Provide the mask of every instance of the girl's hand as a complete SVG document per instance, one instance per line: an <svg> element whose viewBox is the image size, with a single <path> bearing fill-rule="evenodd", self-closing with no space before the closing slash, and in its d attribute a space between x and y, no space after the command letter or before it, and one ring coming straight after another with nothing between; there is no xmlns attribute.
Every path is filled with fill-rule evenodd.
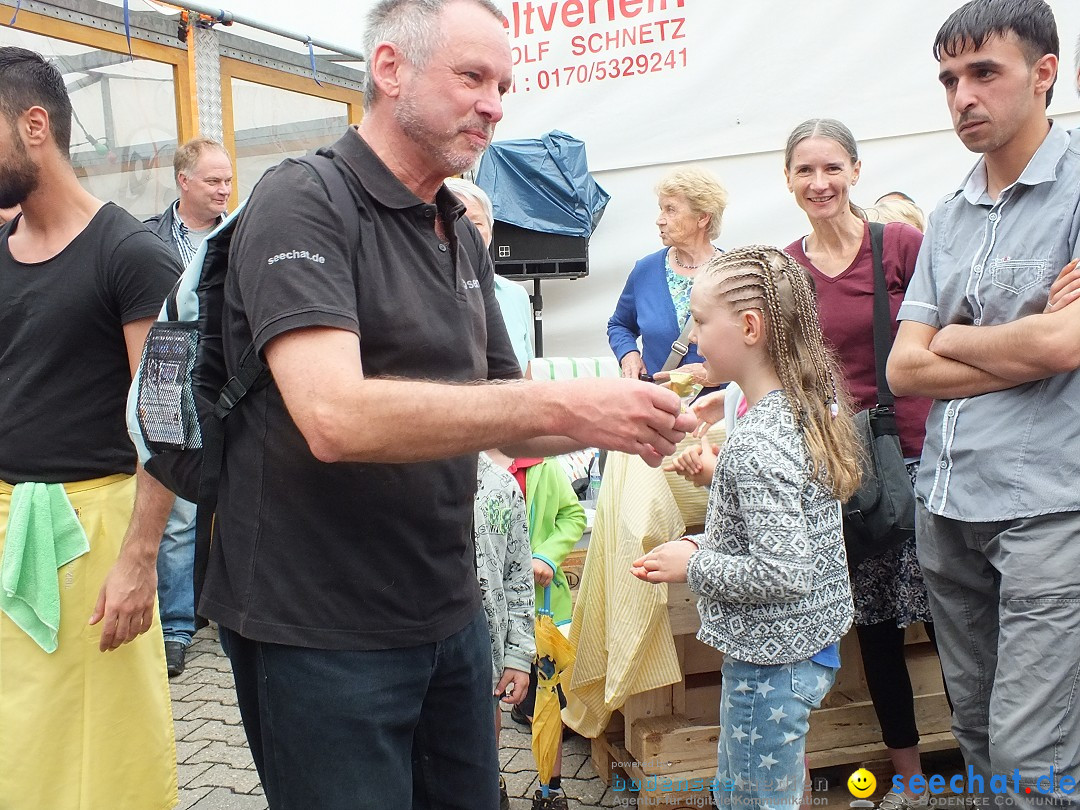
<svg viewBox="0 0 1080 810"><path fill-rule="evenodd" d="M688 560L697 549L696 544L686 539L681 539L659 545L631 564L631 573L640 580L651 583L678 583L687 581L687 568Z"/></svg>
<svg viewBox="0 0 1080 810"><path fill-rule="evenodd" d="M532 564L535 585L542 587L546 587L552 582L554 575L553 569L546 563L533 557Z"/></svg>
<svg viewBox="0 0 1080 810"><path fill-rule="evenodd" d="M685 478L696 486L705 487L709 486L715 473L719 448L711 444L703 434L699 444L690 446L664 466L663 470L667 472L675 472Z"/></svg>
<svg viewBox="0 0 1080 810"><path fill-rule="evenodd" d="M663 466L662 470L666 472L675 472L687 478L691 475L698 473L702 470L700 459L702 451L699 444L685 448L679 455L672 457L670 461Z"/></svg>
<svg viewBox="0 0 1080 810"><path fill-rule="evenodd" d="M725 401L726 389L711 393L696 399L690 407L690 410L699 421L699 425L694 432L694 437L702 437L715 424L724 420L725 416Z"/></svg>

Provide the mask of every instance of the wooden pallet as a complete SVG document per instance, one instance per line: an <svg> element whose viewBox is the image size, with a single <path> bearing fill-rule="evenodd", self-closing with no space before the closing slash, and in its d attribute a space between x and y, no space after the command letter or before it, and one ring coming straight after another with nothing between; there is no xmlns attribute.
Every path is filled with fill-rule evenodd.
<svg viewBox="0 0 1080 810"><path fill-rule="evenodd" d="M705 792L701 790L689 790L699 782L708 783L714 778L716 768L715 753L711 762L685 771L656 776L645 772L621 743L621 732L591 740L591 760L595 771L607 787L622 787L615 794L624 793L626 799L634 799L638 806L649 806L669 810L681 810L711 806L703 803ZM830 752L821 752L810 768L832 768L837 766L866 767L876 774L880 784L892 777L891 764L886 757L885 748L878 743L834 749ZM951 733L940 733L921 736L920 747L923 753L955 749L956 743ZM845 801L851 798L841 789L841 796ZM812 781L817 781L819 776L812 774Z"/></svg>

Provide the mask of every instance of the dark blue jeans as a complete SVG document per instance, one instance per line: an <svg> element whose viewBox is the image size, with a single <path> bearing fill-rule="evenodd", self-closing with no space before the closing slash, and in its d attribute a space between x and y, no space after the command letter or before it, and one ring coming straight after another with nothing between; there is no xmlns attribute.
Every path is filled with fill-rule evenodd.
<svg viewBox="0 0 1080 810"><path fill-rule="evenodd" d="M167 521L160 546L157 561L159 610L164 641L177 641L186 647L191 644L195 629L195 618L193 580L196 504L177 498Z"/></svg>
<svg viewBox="0 0 1080 810"><path fill-rule="evenodd" d="M490 638L482 611L466 628L440 642L398 649L371 651L320 650L251 641L221 626L222 645L231 660L239 703L249 744L271 810L405 810L498 810L498 761L491 718Z"/></svg>

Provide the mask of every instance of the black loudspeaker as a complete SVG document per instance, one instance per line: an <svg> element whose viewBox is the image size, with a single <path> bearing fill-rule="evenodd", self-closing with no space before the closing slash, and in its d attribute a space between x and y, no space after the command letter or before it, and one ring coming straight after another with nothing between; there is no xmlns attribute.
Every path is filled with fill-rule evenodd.
<svg viewBox="0 0 1080 810"><path fill-rule="evenodd" d="M553 234L526 229L496 220L493 227L492 252L495 270L499 275L516 280L567 278L580 278L588 275L588 238Z"/></svg>

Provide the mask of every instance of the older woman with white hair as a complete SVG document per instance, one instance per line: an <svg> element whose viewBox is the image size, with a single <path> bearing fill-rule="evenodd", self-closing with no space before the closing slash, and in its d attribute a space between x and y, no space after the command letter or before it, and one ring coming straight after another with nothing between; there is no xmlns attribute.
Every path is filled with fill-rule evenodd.
<svg viewBox="0 0 1080 810"><path fill-rule="evenodd" d="M636 378L646 373L658 381L667 381L665 365L690 316L689 301L690 291L699 269L720 251L711 242L719 235L722 217L727 204L727 192L715 177L704 169L689 167L670 173L655 187L660 211L656 221L660 238L665 247L640 259L631 271L607 328L609 345L621 365L623 377ZM691 348L676 364L679 371L691 374L697 383L706 384L706 374L699 355Z"/></svg>
<svg viewBox="0 0 1080 810"><path fill-rule="evenodd" d="M532 308L528 292L518 284L495 274L495 292L512 345L519 363L524 373L530 360L535 356L531 331L532 327ZM477 228L488 247L491 243L494 223L493 208L490 198L480 187L465 179L453 177L444 181L445 186L460 199L466 208L466 216Z"/></svg>

